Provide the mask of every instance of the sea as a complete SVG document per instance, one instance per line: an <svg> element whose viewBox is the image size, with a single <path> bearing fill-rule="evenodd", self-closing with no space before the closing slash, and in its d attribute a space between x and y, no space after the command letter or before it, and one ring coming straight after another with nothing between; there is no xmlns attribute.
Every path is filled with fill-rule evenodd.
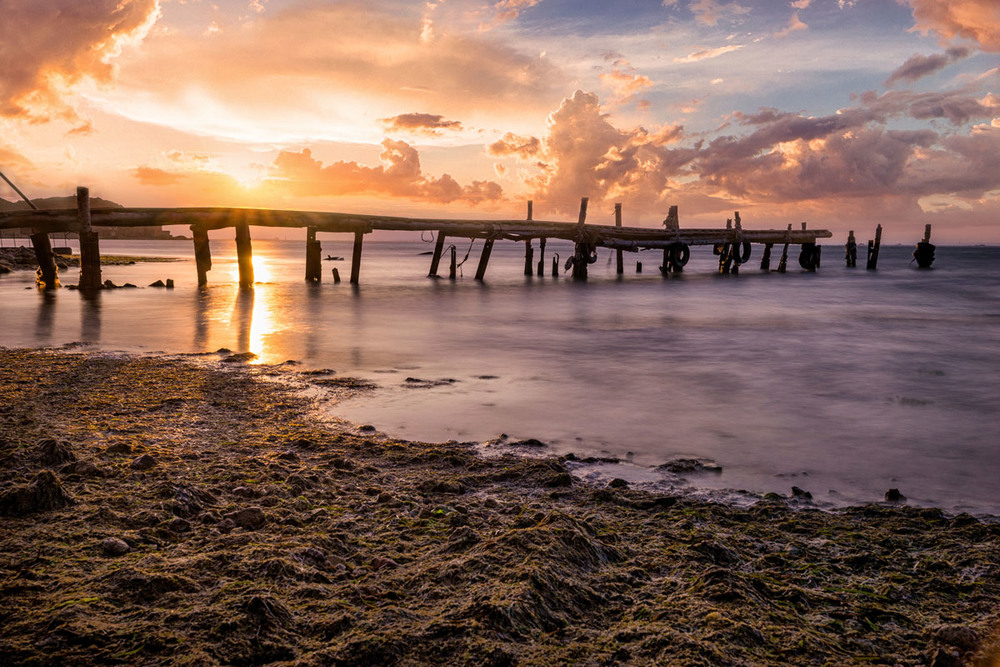
<svg viewBox="0 0 1000 667"><path fill-rule="evenodd" d="M279 365L290 373L323 369L375 383L378 390L323 404L332 415L410 440L475 442L486 455L531 437L545 443L544 452L605 461L576 467L577 474L598 481L619 477L641 487L688 493L726 502L751 502L769 492L792 498L792 486L806 493L792 502L827 509L883 501L888 489L898 489L908 504L938 507L950 513L1000 516L1000 247L939 247L933 268L921 271L911 260L912 247L883 245L876 272L864 269L864 248L857 268L845 267L843 246L828 243L818 272L800 270L793 246L787 274L759 270L760 248L737 275L720 275L711 247L696 247L683 274L660 275L661 252L625 253L625 274L616 276L613 252L601 249L585 283L573 282L562 266L572 246L551 241L546 248L544 277L524 275L524 243L496 242L484 283L473 280L482 242L456 241L459 277L448 280L449 252L441 262L440 278L428 278L430 237L381 237L366 237L358 286L349 284L352 235L322 235L323 281L304 282L304 240L253 240L255 286L240 290L233 238L213 236L208 288L198 288L191 241L102 241L102 253L176 258L174 262L103 267L103 279L139 288L106 290L93 298L65 288L47 293L36 289L31 271L0 276L0 345L7 347L70 347L97 352L189 355L203 363L219 363L218 349L255 353L254 364ZM698 459L708 470L674 473L659 466L678 459ZM78 268L62 271L63 283L76 283ZM170 290L147 286L169 278L176 286ZM551 276L553 253L559 253L557 277ZM781 247L775 248L770 267L776 268Z"/></svg>

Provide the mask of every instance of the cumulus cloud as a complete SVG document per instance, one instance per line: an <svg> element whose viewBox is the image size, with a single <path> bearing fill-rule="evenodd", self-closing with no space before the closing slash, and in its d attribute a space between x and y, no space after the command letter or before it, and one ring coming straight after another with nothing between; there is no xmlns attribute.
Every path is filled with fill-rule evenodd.
<svg viewBox="0 0 1000 667"><path fill-rule="evenodd" d="M904 62L901 66L894 70L885 82L884 86L891 87L899 82L913 82L943 69L948 65L969 55L969 51L964 48L951 48L944 54L935 54L928 56L915 54Z"/></svg>
<svg viewBox="0 0 1000 667"><path fill-rule="evenodd" d="M16 0L0 0L0 115L29 117L34 120L45 120L58 116L74 118L61 99L71 86L86 77L105 84L113 79L113 61L127 42L143 39L159 15L159 0L34 0L27 2Z"/></svg>
<svg viewBox="0 0 1000 667"><path fill-rule="evenodd" d="M458 131L462 129L462 123L458 121L445 120L443 116L425 113L407 113L388 118L382 119L383 124L388 131L406 131L437 136L442 134L441 130Z"/></svg>
<svg viewBox="0 0 1000 667"><path fill-rule="evenodd" d="M500 157L515 156L525 160L535 157L540 153L541 147L541 141L536 137L524 137L508 132L499 140L489 145L486 149L490 155Z"/></svg>
<svg viewBox="0 0 1000 667"><path fill-rule="evenodd" d="M963 38L976 42L982 50L995 52L1000 51L1000 5L994 0L905 0L911 7L916 24L915 29L925 33L932 32L937 34L944 40Z"/></svg>
<svg viewBox="0 0 1000 667"><path fill-rule="evenodd" d="M516 19L522 11L538 4L543 0L501 0L494 4L495 17L498 22L504 22Z"/></svg>
<svg viewBox="0 0 1000 667"><path fill-rule="evenodd" d="M314 158L310 149L299 151L282 151L275 159L267 185L280 191L302 196L384 195L438 203L462 201L472 205L502 199L502 188L492 181L475 181L463 186L447 173L436 179L425 176L422 172L417 150L405 142L387 139L382 142L381 165L372 167L361 165L353 161L339 161L326 165Z"/></svg>
<svg viewBox="0 0 1000 667"><path fill-rule="evenodd" d="M599 74L599 79L613 91L613 96L609 104L624 104L634 99L637 94L653 86L653 82L646 76L639 74L625 60L619 60L611 72Z"/></svg>

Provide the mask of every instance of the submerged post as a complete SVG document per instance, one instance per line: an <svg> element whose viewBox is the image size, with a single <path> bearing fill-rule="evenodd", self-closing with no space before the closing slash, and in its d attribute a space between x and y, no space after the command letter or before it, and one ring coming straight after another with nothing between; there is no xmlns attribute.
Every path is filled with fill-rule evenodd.
<svg viewBox="0 0 1000 667"><path fill-rule="evenodd" d="M438 270L441 257L444 247L444 242L446 237L443 232L439 232L433 253L431 265L429 270L428 277L437 277Z"/></svg>
<svg viewBox="0 0 1000 667"><path fill-rule="evenodd" d="M525 243L524 275L529 277L534 274L533 259L533 249L531 239L527 239Z"/></svg>
<svg viewBox="0 0 1000 667"><path fill-rule="evenodd" d="M85 187L77 187L77 215L79 227L79 233L81 269L78 285L79 290L99 290L102 286L102 280L98 234L92 230L90 204L89 189Z"/></svg>
<svg viewBox="0 0 1000 667"><path fill-rule="evenodd" d="M770 265L771 251L774 243L766 243L762 256L760 267L762 271L769 272L770 270Z"/></svg>
<svg viewBox="0 0 1000 667"><path fill-rule="evenodd" d="M868 255L866 267L867 270L877 270L877 266L879 253L882 229L882 227L879 223L876 228L875 239L868 242Z"/></svg>
<svg viewBox="0 0 1000 667"><path fill-rule="evenodd" d="M919 268L930 268L935 258L935 246L930 243L931 229L931 224L925 225L925 233L922 241L918 242L916 248L913 253L913 257L917 263Z"/></svg>
<svg viewBox="0 0 1000 667"><path fill-rule="evenodd" d="M360 269L364 232L362 231L356 231L353 247L351 273L350 284L359 284Z"/></svg>
<svg viewBox="0 0 1000 667"><path fill-rule="evenodd" d="M581 203L578 221L577 236L577 240L575 246L575 251L572 263L572 275L574 280L579 281L586 281L588 274L588 264L591 256L590 247L584 240L584 227L586 218L589 198L585 197L581 199Z"/></svg>
<svg viewBox="0 0 1000 667"><path fill-rule="evenodd" d="M212 267L210 244L207 229L201 225L191 225L190 229L192 233L199 286L207 285L207 273Z"/></svg>
<svg viewBox="0 0 1000 667"><path fill-rule="evenodd" d="M309 282L320 282L322 278L322 273L321 244L317 239L317 228L310 225L307 229L306 256L305 280Z"/></svg>
<svg viewBox="0 0 1000 667"><path fill-rule="evenodd" d="M546 241L546 237L542 236L544 237L540 237L540 244L539 259L537 265L537 275L541 278L544 274L544 260Z"/></svg>
<svg viewBox="0 0 1000 667"><path fill-rule="evenodd" d="M494 243L494 238L487 238L484 243L484 246L480 258L475 277L475 281L483 281Z"/></svg>
<svg viewBox="0 0 1000 667"><path fill-rule="evenodd" d="M236 225L235 229L236 245L240 287L251 287L254 282L254 274L252 260L252 244L248 224L244 222Z"/></svg>
<svg viewBox="0 0 1000 667"><path fill-rule="evenodd" d="M624 270L623 267L623 252L619 247L616 251L616 275L622 275ZM615 203L615 226L620 228L622 225L622 203Z"/></svg>
<svg viewBox="0 0 1000 667"><path fill-rule="evenodd" d="M853 229L850 230L847 242L845 246L845 254L846 266L850 268L856 267L857 253L857 244Z"/></svg>
<svg viewBox="0 0 1000 667"><path fill-rule="evenodd" d="M787 269L787 264L789 244L786 240L784 245L782 255L778 267L777 271L780 273L785 273ZM792 224L788 224L788 231L790 232L792 228Z"/></svg>
<svg viewBox="0 0 1000 667"><path fill-rule="evenodd" d="M455 281L457 276L457 250L455 245L450 246L450 260L449 279Z"/></svg>
<svg viewBox="0 0 1000 667"><path fill-rule="evenodd" d="M39 232L31 235L30 238L39 266L41 274L40 278L42 287L47 290L52 290L58 288L57 271L57 267L50 240L47 233Z"/></svg>

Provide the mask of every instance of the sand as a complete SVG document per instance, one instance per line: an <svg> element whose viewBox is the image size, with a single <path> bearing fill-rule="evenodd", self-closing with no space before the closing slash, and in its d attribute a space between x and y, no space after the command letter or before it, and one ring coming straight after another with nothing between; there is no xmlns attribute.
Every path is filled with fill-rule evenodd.
<svg viewBox="0 0 1000 667"><path fill-rule="evenodd" d="M215 355L197 361L0 348L0 664L551 665L555 664L798 665L995 665L1000 614L1000 526L996 521L889 503L826 513L793 498L768 498L744 508L642 492L620 482L600 487L580 481L561 458L511 453L483 458L472 443L409 443L327 417L289 383L311 380L292 366L271 368L223 362ZM335 392L361 391L345 377Z"/></svg>

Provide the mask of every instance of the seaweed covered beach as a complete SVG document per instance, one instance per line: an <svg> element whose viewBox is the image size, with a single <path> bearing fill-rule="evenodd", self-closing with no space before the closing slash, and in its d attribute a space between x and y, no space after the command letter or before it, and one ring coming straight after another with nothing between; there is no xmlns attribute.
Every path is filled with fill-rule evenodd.
<svg viewBox="0 0 1000 667"><path fill-rule="evenodd" d="M550 665L554 664L799 665L996 665L1000 624L1000 524L991 520L890 503L826 512L773 496L743 508L636 490L620 479L598 487L572 474L585 462L510 453L483 458L472 443L410 443L322 416L310 399L283 382L293 368L47 350L0 350L0 664Z"/></svg>

